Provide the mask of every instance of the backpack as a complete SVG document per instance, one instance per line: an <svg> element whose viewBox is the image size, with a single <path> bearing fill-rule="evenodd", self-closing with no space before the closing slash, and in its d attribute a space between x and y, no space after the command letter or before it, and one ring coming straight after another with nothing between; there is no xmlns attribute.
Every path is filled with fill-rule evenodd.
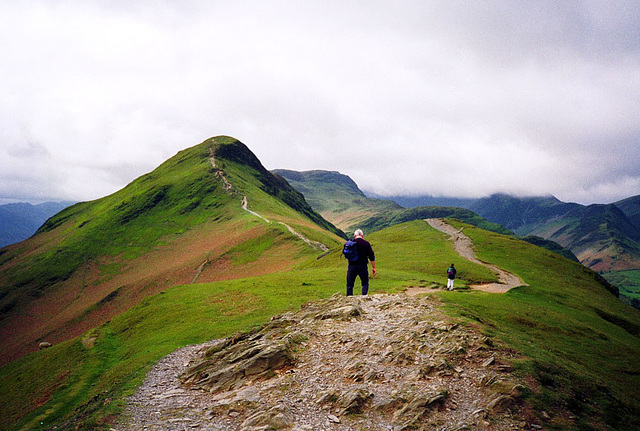
<svg viewBox="0 0 640 431"><path fill-rule="evenodd" d="M345 242L343 249L343 254L348 261L352 262L356 262L358 259L358 255L356 247L356 242L352 240L349 240Z"/></svg>
<svg viewBox="0 0 640 431"><path fill-rule="evenodd" d="M455 271L456 272L454 268L450 267L449 267L447 271L448 276L455 275Z"/></svg>

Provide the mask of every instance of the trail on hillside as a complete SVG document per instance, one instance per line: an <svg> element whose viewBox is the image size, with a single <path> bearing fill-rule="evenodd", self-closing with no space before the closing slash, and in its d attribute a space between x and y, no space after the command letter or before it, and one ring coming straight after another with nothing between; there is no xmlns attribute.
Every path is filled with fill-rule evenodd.
<svg viewBox="0 0 640 431"><path fill-rule="evenodd" d="M210 148L209 160L214 170L214 175L222 181L224 189L231 195L238 193L235 190L224 174L224 171L216 166L213 148ZM329 247L324 244L317 241L313 241L296 231L290 226L283 222L277 222L286 227L289 231L292 234L303 241L310 246L315 249L325 252L329 251ZM243 196L241 203L241 208L253 215L265 221L267 224L271 223L268 219L256 212L249 209L247 196ZM198 271L193 281L194 283L197 279L200 272ZM207 262L205 261L201 266L200 270Z"/></svg>
<svg viewBox="0 0 640 431"><path fill-rule="evenodd" d="M313 241L309 239L300 233L295 230L287 224L283 222L278 221L278 223L286 227L290 233L297 237L306 243L313 248L326 252L330 249L324 244L317 241ZM248 201L246 196L244 196L242 202L242 208L253 215L263 219L266 223L270 223L270 221L261 215L253 211L248 209Z"/></svg>
<svg viewBox="0 0 640 431"><path fill-rule="evenodd" d="M472 327L460 325L443 314L434 297L414 298L402 294L347 297L337 294L330 298L306 304L298 311L275 316L261 329L248 336L236 336L178 350L164 358L150 371L141 387L129 399L125 412L113 429L120 431L148 430L153 431L203 430L254 431L273 429L300 431L330 430L335 431L431 429L489 429L497 431L531 428L532 424L520 408L526 401L520 396L526 388L509 365L516 357L513 351L504 349Z"/></svg>
<svg viewBox="0 0 640 431"><path fill-rule="evenodd" d="M472 262L485 266L498 274L499 283L476 284L468 286L473 289L494 293L504 293L513 288L520 286L528 285L520 279L518 275L511 273L500 268L477 259L473 250L473 243L471 239L462 233L463 228L459 230L445 222L443 219L424 219L428 224L434 228L449 235L456 251L460 256ZM415 292L411 290L410 294Z"/></svg>
<svg viewBox="0 0 640 431"><path fill-rule="evenodd" d="M241 205L242 209L257 217L263 219L266 223L270 223L270 221L256 212L252 211L253 210L248 209L248 203L247 196L243 196L243 197Z"/></svg>

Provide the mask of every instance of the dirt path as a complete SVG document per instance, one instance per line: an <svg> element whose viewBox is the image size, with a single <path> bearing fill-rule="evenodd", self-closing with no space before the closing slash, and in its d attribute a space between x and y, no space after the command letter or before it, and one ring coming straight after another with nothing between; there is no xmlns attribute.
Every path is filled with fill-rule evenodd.
<svg viewBox="0 0 640 431"><path fill-rule="evenodd" d="M243 196L242 202L241 205L242 209L257 217L263 219L266 223L270 223L270 221L261 215L253 211L248 209L248 201L246 196Z"/></svg>
<svg viewBox="0 0 640 431"><path fill-rule="evenodd" d="M454 244L455 251L462 257L470 261L487 267L498 274L499 282L494 283L470 285L469 287L473 289L494 293L504 293L515 287L522 286L527 284L521 280L519 276L482 261L476 258L473 249L473 244L470 238L462 233L463 228L459 230L445 222L443 219L426 219L425 221L432 227L449 235ZM423 293L427 290L423 288L409 288L407 294L414 295L419 293Z"/></svg>

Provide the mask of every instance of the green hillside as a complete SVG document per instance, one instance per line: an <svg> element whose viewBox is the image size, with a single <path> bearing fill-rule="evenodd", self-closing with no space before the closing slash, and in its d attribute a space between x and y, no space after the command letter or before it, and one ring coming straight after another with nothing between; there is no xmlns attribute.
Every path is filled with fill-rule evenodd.
<svg viewBox="0 0 640 431"><path fill-rule="evenodd" d="M640 408L637 389L640 385L640 367L636 360L640 353L640 313L619 302L599 281L595 273L578 264L523 241L456 222L473 241L479 258L520 275L529 284L501 295L461 289L456 292L433 290L429 293L463 324L475 327L524 356L512 364L514 372L528 381L526 399L531 411L549 429L632 429L639 426ZM340 256L340 245L334 243L330 253L320 258L310 256L293 270L233 280L177 286L147 298L131 309L75 339L27 356L0 369L0 395L5 414L0 419L1 429L109 429L123 406L125 396L132 393L152 364L178 347L232 334L267 322L272 315L296 309L304 302L343 291L345 262ZM456 262L463 287L472 283L496 281L495 275L482 266L460 259L445 235L433 229L424 221L416 220L377 231L367 236L375 248L379 274L372 282L370 293L397 292L412 286L442 286L445 282L445 270L449 263Z"/></svg>
<svg viewBox="0 0 640 431"><path fill-rule="evenodd" d="M634 225L634 226L640 230L640 195L632 197L615 202L614 205L620 209L625 215Z"/></svg>
<svg viewBox="0 0 640 431"><path fill-rule="evenodd" d="M263 274L292 267L299 261L318 254L315 244L336 245L343 234L320 216L306 202L303 196L282 179L269 173L245 145L231 137L217 137L180 152L151 172L137 179L121 190L104 198L71 206L48 220L31 239L0 250L0 337L5 342L0 357L1 364L37 349L39 341L59 342L74 337L124 311L147 297L175 285ZM248 212L242 208L243 200L248 203Z"/></svg>
<svg viewBox="0 0 640 431"><path fill-rule="evenodd" d="M325 218L346 231L351 231L363 221L383 211L391 211L402 210L401 206L389 200L373 199L367 197L350 177L334 171L324 171L320 170L300 172L280 169L272 172L283 177L297 190L302 193L311 206Z"/></svg>
<svg viewBox="0 0 640 431"><path fill-rule="evenodd" d="M564 203L551 196L545 197L520 198L501 194L497 194L486 198L480 199L469 207L486 219L500 224L520 235L534 235L554 241L573 252L584 265L600 272L606 272L640 268L640 230L631 219L638 211L638 198L630 198L615 204L605 205L591 205L585 206L573 203Z"/></svg>
<svg viewBox="0 0 640 431"><path fill-rule="evenodd" d="M361 228L366 232L370 232L408 221L429 218L454 217L466 222L486 229L508 234L508 230L497 224L488 222L471 211L459 208L435 206L411 208L407 209L389 200L385 200L368 198L351 178L338 172L320 171L311 171L299 172L287 170L275 170L274 172L284 177L295 188L303 194L312 207L327 219L347 232L352 232L356 229Z"/></svg>
<svg viewBox="0 0 640 431"><path fill-rule="evenodd" d="M476 212L487 219L499 224L515 232L520 235L526 235L530 233L531 226L535 226L556 218L561 217L565 214L582 206L574 203L565 203L552 196L532 197L522 198L504 194L495 194L488 197L476 200L468 208Z"/></svg>
<svg viewBox="0 0 640 431"><path fill-rule="evenodd" d="M568 249L564 248L554 241L549 240L538 236L532 235L521 237L519 238L530 243L544 248L548 250L556 253L566 258L574 261L579 263L579 259Z"/></svg>

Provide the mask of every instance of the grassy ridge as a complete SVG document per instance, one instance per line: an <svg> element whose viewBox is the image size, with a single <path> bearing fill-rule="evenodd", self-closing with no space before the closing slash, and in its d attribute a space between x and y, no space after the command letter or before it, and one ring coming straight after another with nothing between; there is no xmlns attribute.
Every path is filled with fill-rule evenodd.
<svg viewBox="0 0 640 431"><path fill-rule="evenodd" d="M211 139L216 159L216 163L220 164L235 190L245 195L249 195L259 200L258 207L261 211L266 211L271 215L282 215L283 211L289 213L293 219L300 219L300 215L304 215L313 223L315 228L321 227L339 236L345 236L342 232L329 222L316 213L306 201L303 195L280 176L272 174L264 168L258 158L243 144L234 138L228 137L217 137ZM267 196L275 197L276 199L263 199ZM252 206L257 204L252 201ZM274 203L278 208L273 208Z"/></svg>
<svg viewBox="0 0 640 431"><path fill-rule="evenodd" d="M26 357L0 369L0 395L7 412L0 420L2 429L44 429L55 424L84 429L107 428L124 403L123 397L133 391L151 365L163 356L179 347L234 333L265 322L273 315L298 308L303 302L344 291L344 262L337 247L320 259L310 259L296 269L282 273L230 281L176 287L154 296L85 336ZM640 354L640 313L632 312L597 282L592 271L557 255L519 240L465 225L465 233L473 239L480 258L520 275L531 286L517 288L504 295L476 292L434 292L446 305L448 310L526 355L527 359L516 364L519 372L532 377L531 400L539 412L544 410L551 416L546 425L558 429L598 427L604 425L624 430L624 423L635 425L640 410L636 398L640 370L635 360ZM457 256L446 236L422 221L414 221L385 229L367 236L374 246L379 274L372 282L371 293L399 291L410 286L444 284L446 266L455 262L464 283L495 280L495 275L481 266L464 261Z"/></svg>
<svg viewBox="0 0 640 431"><path fill-rule="evenodd" d="M451 310L481 324L486 331L502 338L518 350L532 359L521 368L537 377L541 385L533 400L540 409L565 408L578 418L578 428L583 429L605 423L617 429L638 426L639 404L637 398L640 377L637 359L640 349L640 313L619 302L599 281L596 273L542 249L533 248L517 240L467 226L464 232L473 239L479 258L519 274L530 286L517 288L502 296L477 293L445 298ZM570 421L560 415L550 424L560 429L570 426Z"/></svg>
<svg viewBox="0 0 640 431"><path fill-rule="evenodd" d="M36 235L44 235L57 229L56 240L41 248L37 254L24 253L31 243L25 243L4 254L5 262L14 259L21 261L2 273L1 285L11 289L27 289L35 296L57 283L66 280L83 264L103 256L120 256L125 260L131 260L156 247L165 244L168 239L210 219L213 213L221 220L230 220L240 210L228 205L229 199L219 183L209 180L212 168L208 160L208 145L199 145L179 153L152 172L137 179L120 191L99 200L77 204L62 211L50 219L41 227ZM181 170L180 165L189 167Z"/></svg>
<svg viewBox="0 0 640 431"><path fill-rule="evenodd" d="M288 268L317 253L278 222L283 222L311 240L331 246L338 245L342 233L312 210L301 195L281 179L267 172L246 146L233 138L217 137L180 152L149 173L137 179L118 192L98 200L74 205L48 220L34 237L22 243L2 250L0 257L0 335L6 342L6 348L0 354L0 363L5 363L35 349L40 340L60 342L102 323L148 296L169 287L194 280L207 281L261 274ZM273 222L269 224L241 209L242 196L247 196L251 209L261 212ZM232 190L228 190L222 176L232 183ZM216 166L212 165L211 154L215 155Z"/></svg>

